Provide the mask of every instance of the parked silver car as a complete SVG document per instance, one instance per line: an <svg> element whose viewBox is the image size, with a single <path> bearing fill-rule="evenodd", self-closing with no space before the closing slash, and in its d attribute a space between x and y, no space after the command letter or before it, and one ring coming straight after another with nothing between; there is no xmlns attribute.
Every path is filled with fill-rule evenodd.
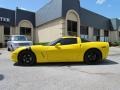
<svg viewBox="0 0 120 90"><path fill-rule="evenodd" d="M11 35L8 40L7 43L7 47L8 51L13 51L18 48L22 46L31 46L33 44L32 41L28 41L27 37L23 35Z"/></svg>

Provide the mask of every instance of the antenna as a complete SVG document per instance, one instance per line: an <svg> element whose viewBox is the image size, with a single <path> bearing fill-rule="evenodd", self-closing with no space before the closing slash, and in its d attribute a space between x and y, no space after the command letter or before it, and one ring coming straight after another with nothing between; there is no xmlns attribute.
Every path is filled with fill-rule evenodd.
<svg viewBox="0 0 120 90"><path fill-rule="evenodd" d="M17 6L16 6L18 9L19 5L19 0L17 0Z"/></svg>

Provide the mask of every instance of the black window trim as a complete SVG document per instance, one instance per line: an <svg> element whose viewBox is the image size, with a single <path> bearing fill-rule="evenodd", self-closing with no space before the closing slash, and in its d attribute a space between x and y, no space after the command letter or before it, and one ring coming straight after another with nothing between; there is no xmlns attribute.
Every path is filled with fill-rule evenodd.
<svg viewBox="0 0 120 90"><path fill-rule="evenodd" d="M77 38L63 38L60 40L67 39L76 39L75 42L75 43L63 44L60 42L62 46L66 45L70 45L77 44Z"/></svg>

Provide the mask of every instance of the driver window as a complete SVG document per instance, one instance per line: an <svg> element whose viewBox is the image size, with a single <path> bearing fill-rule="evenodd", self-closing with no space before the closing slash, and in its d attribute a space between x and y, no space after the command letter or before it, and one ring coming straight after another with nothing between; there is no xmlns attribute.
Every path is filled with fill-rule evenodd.
<svg viewBox="0 0 120 90"><path fill-rule="evenodd" d="M61 45L66 45L73 44L77 44L77 38L63 38L61 41Z"/></svg>

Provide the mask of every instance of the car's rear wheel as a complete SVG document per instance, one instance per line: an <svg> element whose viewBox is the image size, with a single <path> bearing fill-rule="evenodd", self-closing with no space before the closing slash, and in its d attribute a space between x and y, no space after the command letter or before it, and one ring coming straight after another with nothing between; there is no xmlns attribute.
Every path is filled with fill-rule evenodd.
<svg viewBox="0 0 120 90"><path fill-rule="evenodd" d="M84 58L85 63L90 65L99 64L101 63L102 59L102 55L100 51L96 49L93 49L89 50L85 53Z"/></svg>
<svg viewBox="0 0 120 90"><path fill-rule="evenodd" d="M33 52L25 50L25 51L20 52L20 54L18 56L18 64L20 65L27 66L31 66L35 64L36 62L36 57Z"/></svg>

